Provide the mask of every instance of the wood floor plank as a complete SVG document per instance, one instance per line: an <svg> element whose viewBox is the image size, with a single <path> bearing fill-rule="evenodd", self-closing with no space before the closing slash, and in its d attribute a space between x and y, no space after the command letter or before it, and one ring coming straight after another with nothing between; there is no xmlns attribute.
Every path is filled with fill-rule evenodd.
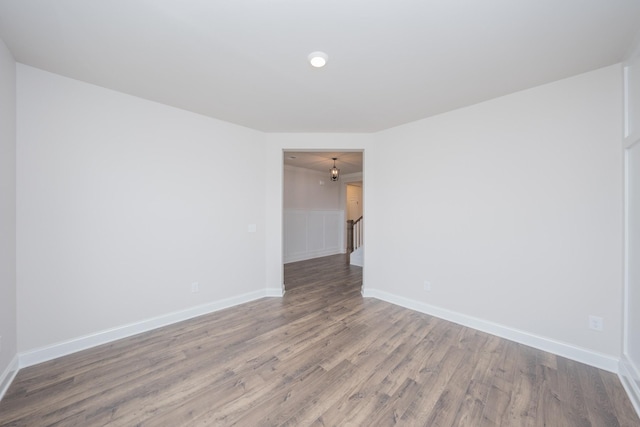
<svg viewBox="0 0 640 427"><path fill-rule="evenodd" d="M469 385L457 411L453 424L459 426L477 426L481 424L482 419L485 406L490 389L491 379L493 374L492 367L495 361L498 356L497 352L500 342L499 338L492 336L486 336L486 341L480 349L479 359L471 376Z"/></svg>
<svg viewBox="0 0 640 427"><path fill-rule="evenodd" d="M380 317L376 323L372 325L372 333L376 334L375 339L368 338L365 346L355 348L351 355L344 357L358 367L359 375L351 377L340 392L327 396L312 406L303 407L296 416L298 425L311 425L315 419L322 425L336 425L344 421L348 414L352 414L355 407L360 406L361 399L365 398L365 394L362 390L366 387L367 382L378 383L382 378L371 378L377 373L383 372L379 368L385 359L389 357L382 349L382 344L387 342L389 338L397 333L398 326L392 322L388 322L385 317ZM323 366L331 366L328 364L323 362ZM289 422L292 426L297 423Z"/></svg>
<svg viewBox="0 0 640 427"><path fill-rule="evenodd" d="M573 425L591 425L586 407L585 397L581 384L580 385L577 369L587 368L586 366L570 360L559 358L558 363L559 372L561 379L559 382L559 394L564 407L563 415L567 416L567 421ZM588 404L596 405L595 401Z"/></svg>
<svg viewBox="0 0 640 427"><path fill-rule="evenodd" d="M536 360L534 350L525 346L518 346L518 350L516 363L519 368L516 373L513 385L510 402L508 418L509 425L519 423L519 425L528 426L534 425L534 421L537 414L537 406L534 405L538 400L532 398L538 385L536 373ZM533 408L530 406L534 404Z"/></svg>
<svg viewBox="0 0 640 427"><path fill-rule="evenodd" d="M465 329L460 326L452 324L448 325L443 324L443 329L434 349L422 360L416 381L422 386L415 399L407 409L401 418L406 425L417 424L430 418L437 409L437 405L453 373L462 361L465 353L457 344Z"/></svg>
<svg viewBox="0 0 640 427"><path fill-rule="evenodd" d="M639 427L640 421L616 376L610 373L382 301L361 297L362 269L345 263L344 256L332 256L285 265L286 294L281 298L265 298L161 328L20 370L0 404L0 426L262 426L481 426L610 426Z"/></svg>
<svg viewBox="0 0 640 427"><path fill-rule="evenodd" d="M586 367L580 367L576 369L581 389L585 397L585 402L592 402L596 403L595 405L587 404L586 408L589 415L589 419L593 425L612 426L617 426L621 425L618 421L601 377L597 371Z"/></svg>
<svg viewBox="0 0 640 427"><path fill-rule="evenodd" d="M620 381L616 374L599 370L598 372L603 382L611 403L614 407L614 412L619 422L622 427L634 427L639 425L637 419L635 411L630 400L629 400L623 387L620 386Z"/></svg>

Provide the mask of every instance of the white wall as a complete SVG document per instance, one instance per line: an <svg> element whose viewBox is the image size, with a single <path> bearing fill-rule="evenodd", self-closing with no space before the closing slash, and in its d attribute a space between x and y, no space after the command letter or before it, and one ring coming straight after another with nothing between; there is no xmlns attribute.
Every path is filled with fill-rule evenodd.
<svg viewBox="0 0 640 427"><path fill-rule="evenodd" d="M511 331L533 343L557 343L564 353L589 354L610 368L620 354L621 340L622 258L622 238L621 67L616 65L385 131L376 135L375 153L367 163L366 188L375 188L366 194L368 294L383 295L457 317ZM589 314L604 318L604 331L598 332L588 329ZM395 216L396 211L404 212L403 227L398 227ZM431 292L423 291L423 280L431 281Z"/></svg>
<svg viewBox="0 0 640 427"><path fill-rule="evenodd" d="M264 134L255 131L76 81L19 64L17 81L18 115L17 233L18 307L18 349L27 351L220 300L265 289L265 259ZM191 283L198 281L200 292L191 294ZM257 225L257 233L248 233L250 223Z"/></svg>
<svg viewBox="0 0 640 427"><path fill-rule="evenodd" d="M16 64L11 54L2 40L0 40L0 335L1 339L0 358L0 398L11 375L11 371L17 368L13 362L17 352L16 284L16 128Z"/></svg>
<svg viewBox="0 0 640 427"><path fill-rule="evenodd" d="M362 188L361 184L355 185L348 184L350 185L346 185L346 203L347 219L356 221L358 219L362 216Z"/></svg>
<svg viewBox="0 0 640 427"><path fill-rule="evenodd" d="M344 252L344 213L340 205L341 183L331 181L327 178L328 174L316 171L285 165L283 176L283 201L284 205L283 222L283 261L287 263L336 254Z"/></svg>
<svg viewBox="0 0 640 427"><path fill-rule="evenodd" d="M292 209L283 211L283 262L286 263L345 253L344 239L346 224L344 212L339 210L308 210Z"/></svg>
<svg viewBox="0 0 640 427"><path fill-rule="evenodd" d="M341 206L340 201L340 194L341 182L337 181L333 182L328 179L328 172L324 173L307 169L285 165L283 179L283 197L284 209L313 210L339 210Z"/></svg>
<svg viewBox="0 0 640 427"><path fill-rule="evenodd" d="M625 234L626 252L625 267L626 279L623 356L620 367L622 379L637 410L640 414L640 43L638 43L635 50L625 65L625 137L623 142L625 149L625 164L626 186L625 203L626 213Z"/></svg>

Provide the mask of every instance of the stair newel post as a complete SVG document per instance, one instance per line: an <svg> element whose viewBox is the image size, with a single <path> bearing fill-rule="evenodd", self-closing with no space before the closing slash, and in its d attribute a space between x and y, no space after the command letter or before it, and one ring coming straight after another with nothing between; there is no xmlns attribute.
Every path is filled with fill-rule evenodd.
<svg viewBox="0 0 640 427"><path fill-rule="evenodd" d="M351 251L352 253L354 249L353 244L354 246L353 237L353 228L354 220L347 220L347 240L346 257L347 263L350 263L350 257Z"/></svg>

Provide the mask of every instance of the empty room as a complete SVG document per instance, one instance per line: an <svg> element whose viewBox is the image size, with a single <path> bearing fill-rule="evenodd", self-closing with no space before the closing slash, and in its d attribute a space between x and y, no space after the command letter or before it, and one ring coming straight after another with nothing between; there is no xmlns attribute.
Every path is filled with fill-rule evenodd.
<svg viewBox="0 0 640 427"><path fill-rule="evenodd" d="M387 426L640 426L640 2L636 0L484 1L146 0L0 0L0 426Z"/></svg>

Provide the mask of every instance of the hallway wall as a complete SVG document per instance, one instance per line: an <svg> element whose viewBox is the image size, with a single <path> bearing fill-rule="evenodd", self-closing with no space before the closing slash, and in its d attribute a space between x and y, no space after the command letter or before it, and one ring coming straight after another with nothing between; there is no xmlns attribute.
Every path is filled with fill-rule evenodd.
<svg viewBox="0 0 640 427"><path fill-rule="evenodd" d="M332 255L344 252L344 212L341 208L340 197L341 182L333 182L326 178L329 174L302 168L285 165L283 177L283 202L284 206L283 219L283 257L285 263L299 261L323 256Z"/></svg>

